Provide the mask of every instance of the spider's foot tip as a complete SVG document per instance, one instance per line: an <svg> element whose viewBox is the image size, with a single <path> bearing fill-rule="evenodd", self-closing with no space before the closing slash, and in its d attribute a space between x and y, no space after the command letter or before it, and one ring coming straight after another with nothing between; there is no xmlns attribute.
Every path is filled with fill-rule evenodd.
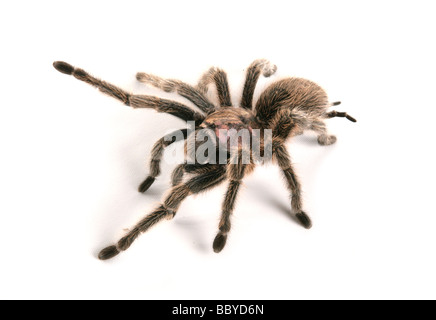
<svg viewBox="0 0 436 320"><path fill-rule="evenodd" d="M305 212L301 212L296 214L296 217L300 222L306 229L310 229L312 227L312 223L310 218L309 217Z"/></svg>
<svg viewBox="0 0 436 320"><path fill-rule="evenodd" d="M357 123L357 120L351 116L347 115L346 118L350 121L355 123L356 121Z"/></svg>
<svg viewBox="0 0 436 320"><path fill-rule="evenodd" d="M213 249L215 253L217 253L221 252L224 247L226 243L227 237L227 235L222 233L218 233L218 234L215 238L213 244Z"/></svg>
<svg viewBox="0 0 436 320"><path fill-rule="evenodd" d="M60 72L68 75L72 75L75 69L73 66L65 62L61 61L57 61L53 62L53 67Z"/></svg>
<svg viewBox="0 0 436 320"><path fill-rule="evenodd" d="M110 246L102 250L101 251L98 256L99 259L102 260L107 260L112 258L118 255L120 252L115 245L111 246Z"/></svg>
<svg viewBox="0 0 436 320"><path fill-rule="evenodd" d="M337 140L336 136L332 135L328 136L329 135L322 135L318 137L318 143L323 146L326 146L334 144Z"/></svg>
<svg viewBox="0 0 436 320"><path fill-rule="evenodd" d="M143 193L147 191L151 186L155 180L155 179L156 178L149 176L142 182L138 188L138 191L141 193Z"/></svg>
<svg viewBox="0 0 436 320"><path fill-rule="evenodd" d="M277 66L273 64L269 64L269 66L264 70L263 74L265 77L269 77L274 74L277 70Z"/></svg>

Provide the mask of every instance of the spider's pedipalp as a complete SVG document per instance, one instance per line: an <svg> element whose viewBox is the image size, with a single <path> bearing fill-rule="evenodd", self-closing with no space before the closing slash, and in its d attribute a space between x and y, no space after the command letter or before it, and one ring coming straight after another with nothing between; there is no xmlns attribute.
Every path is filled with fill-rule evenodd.
<svg viewBox="0 0 436 320"><path fill-rule="evenodd" d="M157 141L154 145L152 149L150 163L150 172L148 177L142 182L138 188L139 192L143 193L148 190L155 181L156 177L160 175L160 164L164 150L168 146L178 141L185 140L187 136L188 129L180 129L182 130L177 130L171 133L166 135ZM177 139L179 135L184 135L179 137L181 139Z"/></svg>

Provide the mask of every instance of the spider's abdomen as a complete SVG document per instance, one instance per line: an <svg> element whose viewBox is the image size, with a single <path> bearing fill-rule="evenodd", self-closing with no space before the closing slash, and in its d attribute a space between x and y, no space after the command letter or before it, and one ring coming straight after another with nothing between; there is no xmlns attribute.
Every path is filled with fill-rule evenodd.
<svg viewBox="0 0 436 320"><path fill-rule="evenodd" d="M262 123L269 123L273 118L279 109L285 107L291 110L298 109L298 113L307 113L308 118L318 118L324 114L328 105L328 98L326 92L318 85L312 81L300 78L287 78L273 83L264 90L256 104L255 110L256 112L256 116Z"/></svg>

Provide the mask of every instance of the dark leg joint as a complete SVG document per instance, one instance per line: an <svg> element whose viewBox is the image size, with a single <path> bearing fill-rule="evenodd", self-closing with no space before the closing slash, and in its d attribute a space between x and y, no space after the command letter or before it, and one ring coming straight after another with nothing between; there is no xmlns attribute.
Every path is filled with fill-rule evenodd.
<svg viewBox="0 0 436 320"><path fill-rule="evenodd" d="M167 212L168 216L167 214L167 219L170 220L174 218L176 214L176 211L175 210L170 208L166 208Z"/></svg>
<svg viewBox="0 0 436 320"><path fill-rule="evenodd" d="M124 103L126 106L130 106L130 94L125 93L127 94L125 94L126 97Z"/></svg>

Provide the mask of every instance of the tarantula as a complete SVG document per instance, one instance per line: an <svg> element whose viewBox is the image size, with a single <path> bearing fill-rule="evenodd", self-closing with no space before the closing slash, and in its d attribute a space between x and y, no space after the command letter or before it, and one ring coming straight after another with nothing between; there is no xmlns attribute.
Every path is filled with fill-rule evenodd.
<svg viewBox="0 0 436 320"><path fill-rule="evenodd" d="M193 103L201 112L197 112L181 103L153 96L131 94L113 85L92 76L82 69L76 68L65 62L57 61L52 64L58 71L70 75L95 87L107 94L134 108L151 108L159 112L168 113L186 121L195 121L195 134L202 129L208 129L217 133L217 140L225 140L229 138L220 135L221 129L247 130L251 134L255 128L261 131L272 130L272 141L266 142L260 134L260 148L262 153L269 147L272 153L272 158L281 168L291 195L291 209L304 228L310 228L312 223L309 217L303 210L300 183L295 173L290 156L285 146L285 141L291 137L300 134L305 130L312 130L317 132L319 145L329 145L336 142L336 137L328 134L324 119L336 117L344 117L353 122L357 121L345 112L327 111L329 107L339 105L340 102L329 103L326 92L314 82L300 78L286 78L272 83L264 90L253 108L253 94L260 75L268 77L275 73L277 67L266 60L261 59L254 62L248 67L239 108L233 107L230 96L227 75L221 68L212 67L204 74L196 87L177 80L170 80L144 73L138 73L136 77L139 81L150 84L167 92L175 92ZM208 163L183 163L176 167L172 175L172 188L159 206L139 222L123 237L114 245L109 246L101 251L98 257L102 260L109 259L128 249L136 238L162 219L173 219L182 201L191 194L196 194L216 186L228 179L229 183L222 207L222 213L219 225L219 230L213 242L213 250L218 253L224 248L231 225L230 219L235 206L235 201L243 178L252 172L256 163L251 151L237 144L237 160L227 153L225 163L216 163L212 160ZM150 170L149 174L139 187L139 192L145 192L153 183L160 172L160 163L164 149L171 144L177 141L174 134L164 136L155 143L151 152ZM206 96L210 83L215 83L220 106L215 106ZM241 161L243 153L248 153L249 162ZM188 129L182 129L183 139L188 139ZM190 174L189 179L182 180L184 173ZM185 153L189 149L185 143Z"/></svg>

